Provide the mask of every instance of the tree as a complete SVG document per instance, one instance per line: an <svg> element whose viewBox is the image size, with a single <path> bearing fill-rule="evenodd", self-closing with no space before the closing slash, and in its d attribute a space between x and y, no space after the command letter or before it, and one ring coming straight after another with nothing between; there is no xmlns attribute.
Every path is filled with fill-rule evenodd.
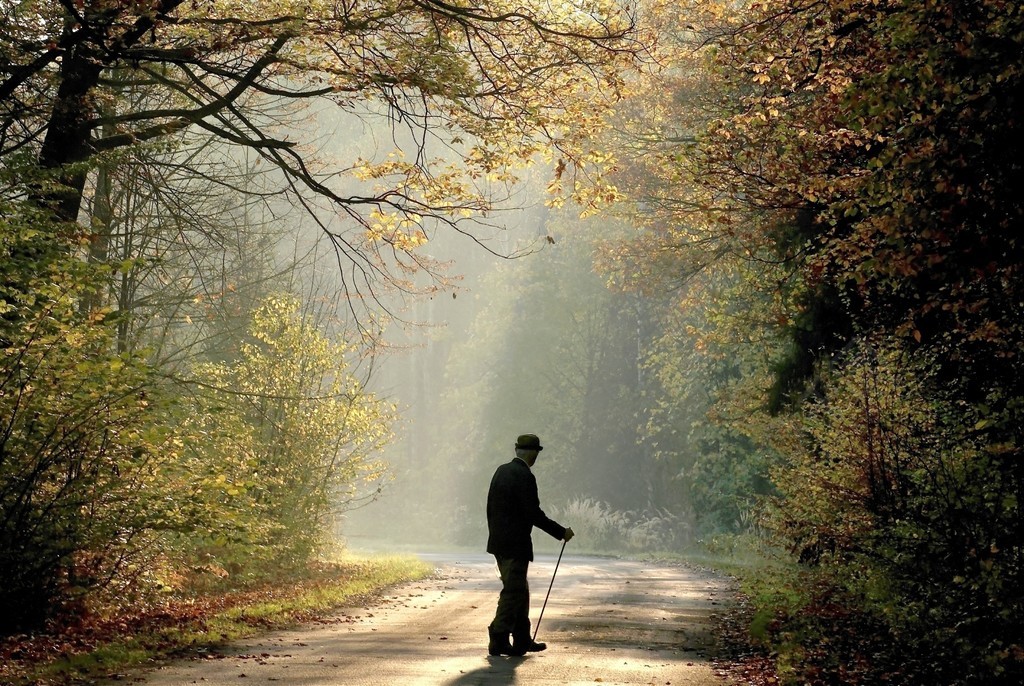
<svg viewBox="0 0 1024 686"><path fill-rule="evenodd" d="M168 432L161 427L159 415L167 406L143 359L129 352L118 353L114 345L115 327L103 324L110 310L80 311L79 303L102 286L102 275L65 251L46 230L46 217L4 212L0 214L0 341L0 526L0 608L0 633L38 625L64 604L80 602L88 593L130 576L130 570L149 545L168 508L168 493L156 483L157 465L168 450Z"/></svg>
<svg viewBox="0 0 1024 686"><path fill-rule="evenodd" d="M798 420L810 414L811 431L787 435L775 483L785 495L776 509L795 552L818 567L829 590L859 588L847 600L903 648L877 653L942 655L944 659L897 666L911 683L1014 683L1020 679L1020 628L1005 624L1020 608L1021 533L1021 319L1020 169L1021 11L1002 2L959 4L846 2L807 3L783 1L740 6L707 4L706 23L678 31L685 40L699 39L695 58L667 75L680 110L674 135L652 135L638 169L657 170L648 161L663 163L662 184L635 184L659 211L635 252L663 256L673 278L742 265L744 272L768 277L747 282L746 293L761 293L754 333L774 340L775 402L764 405ZM828 666L805 659L806 674L828 667L839 680L834 654Z"/></svg>
<svg viewBox="0 0 1024 686"><path fill-rule="evenodd" d="M433 0L366 3L283 2L249 8L213 0L197 3L163 0L147 7L105 2L5 5L6 30L0 49L0 158L23 150L55 175L53 183L25 190L65 222L77 219L91 165L112 151L173 140L186 131L199 131L253 151L274 167L293 201L309 208L349 265L345 284L354 296L373 295L379 279L392 277L388 260L423 266L412 254L437 222L464 232L465 215L487 211L489 204L479 185L543 151L545 144L570 164L584 162L578 134L595 120L593 97L583 103L579 93L594 87L616 91L620 71L642 52L633 15L613 3L488 5L485 10ZM405 128L408 156L318 163L293 136L302 126L286 126L288 113L314 99L328 99L357 116L379 117ZM356 190L342 188L334 180L339 171L357 178ZM464 166L450 169L443 156L453 156Z"/></svg>
<svg viewBox="0 0 1024 686"><path fill-rule="evenodd" d="M296 266L274 256L288 228L272 225L271 207L259 191L259 172L244 160L224 159L225 146L212 139L186 140L173 151L134 150L104 161L98 170L83 216L90 226L88 261L109 274L107 287L83 304L83 309L105 306L118 312L117 344L121 351L145 349L165 373L181 372L189 360L200 354L220 354L245 332L249 312L260 298L281 285ZM213 177L236 188L247 188L246 192L211 188L207 179Z"/></svg>
<svg viewBox="0 0 1024 686"><path fill-rule="evenodd" d="M43 523L54 508L18 509L54 493L75 495L65 509L94 508L99 529L57 530L71 519L60 517L47 532L10 526L4 530L20 560L42 559L43 567L10 563L0 584L37 577L41 589L14 623L37 623L47 615L78 560L127 540L142 540L170 530L186 535L247 497L265 524L263 543L285 531L299 532L292 550L278 537L283 559L309 552L324 522L327 492L350 483L352 467L384 439L375 422L386 414L341 369L333 379L323 365L337 361L294 311L280 315L281 334L299 332L311 350L283 353L271 335L202 369L244 389L219 388L226 420L193 445L207 454L184 454L173 442L155 448L148 403L160 385L141 357L160 365L213 325L188 323L225 310L240 320L253 293L234 296L227 281L201 294L211 243L224 256L222 231L230 225L252 228L238 209L262 202L269 211L300 206L335 249L346 307L374 309L385 285L414 291L412 271L437 272L421 248L442 226L469 236L500 200L500 187L513 178L511 169L546 155L565 159L563 180L591 161L577 133L596 121L593 98L580 97L591 86L614 98L620 71L642 55L633 13L611 2L490 4L484 9L432 0L385 2L285 2L250 6L216 0L160 0L147 6L106 0L0 4L0 202L2 206L0 313L4 402L13 403L3 442L0 492L14 494L0 512L8 524L30 511ZM357 156L337 145L319 146L315 127L330 106L350 123L366 118L388 123L395 150L370 150ZM222 486L213 457L225 457L224 465L258 464L271 474L263 489ZM78 490L56 488L53 473L64 465L60 435L75 444L76 461L99 466L70 474L102 474ZM341 420L366 422L365 435L342 447L301 423L319 419L345 437ZM309 406L306 387L260 390L257 382L310 382L347 407ZM265 355L296 372L291 379L253 378ZM267 171L257 179L225 172L255 158ZM153 498L134 519L110 502L135 504ZM181 508L158 509L168 488L182 497ZM202 249L194 271L181 264L195 246ZM239 453L230 452L226 429L238 430ZM306 490L290 490L276 481L286 474ZM280 406L252 408L272 396ZM311 462L291 458L308 448ZM356 315L364 333L378 333ZM162 336L174 343L156 351Z"/></svg>
<svg viewBox="0 0 1024 686"><path fill-rule="evenodd" d="M338 513L378 484L386 468L373 456L390 440L394 407L365 390L353 373L349 360L355 353L354 345L330 340L301 311L296 297L270 296L252 314L248 340L242 344L235 362L201 364L193 374L203 385L194 410L180 428L188 438L186 453L197 497L209 500L213 509L229 513L210 529L227 533L208 538L206 550L220 550L220 556L249 558L253 545L263 551L264 560L287 565L307 562L333 532ZM245 542L243 552L211 543L224 535Z"/></svg>
<svg viewBox="0 0 1024 686"><path fill-rule="evenodd" d="M794 302L804 289L782 249L771 240L772 217L760 208L752 208L718 184L701 157L709 128L731 113L732 94L708 65L708 54L729 24L714 3L691 3L682 14L674 10L663 16L660 60L667 66L616 106L612 119L616 137L607 143L619 162L613 178L625 199L617 209L629 228L623 235L603 237L595 264L613 288L633 293L648 305L651 332L643 367L649 378L646 419L641 439L676 470L674 484L693 507L697 532L704 537L744 531L753 521L758 499L772 491L768 471L779 455L766 439L780 427L762 413L771 367L786 348L780 332L797 314Z"/></svg>

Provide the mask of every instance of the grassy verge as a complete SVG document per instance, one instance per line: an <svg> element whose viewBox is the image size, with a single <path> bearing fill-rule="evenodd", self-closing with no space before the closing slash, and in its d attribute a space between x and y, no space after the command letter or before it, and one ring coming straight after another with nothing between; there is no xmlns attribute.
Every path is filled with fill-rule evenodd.
<svg viewBox="0 0 1024 686"><path fill-rule="evenodd" d="M804 602L799 569L782 554L755 537L744 535L723 535L696 545L678 554L679 561L732 577L736 584L736 592L730 604L714 617L714 630L717 640L717 667L737 683L753 686L777 686L784 681L778 667L785 656L779 653L780 646L773 640L772 629L777 623L778 617L799 608Z"/></svg>
<svg viewBox="0 0 1024 686"><path fill-rule="evenodd" d="M721 537L701 552L705 564L734 577L738 586L735 602L720 619L716 631L732 654L723 668L734 679L750 686L789 684L834 686L873 683L917 683L905 679L907 659L914 651L900 641L885 618L865 607L863 598L847 587L841 576L828 566L800 565L779 551L764 547L747 536ZM925 683L946 683L932 679Z"/></svg>
<svg viewBox="0 0 1024 686"><path fill-rule="evenodd" d="M160 660L217 647L229 642L292 626L315 619L397 583L427 577L433 570L432 566L410 556L352 557L312 570L301 576L256 589L178 600L134 614L85 623L50 634L12 638L0 644L0 683L15 685L89 683L96 679L115 676Z"/></svg>

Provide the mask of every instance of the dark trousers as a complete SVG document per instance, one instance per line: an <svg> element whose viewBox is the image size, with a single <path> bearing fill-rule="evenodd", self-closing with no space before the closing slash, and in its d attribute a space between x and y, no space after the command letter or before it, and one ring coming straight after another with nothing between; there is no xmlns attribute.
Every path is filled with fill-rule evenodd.
<svg viewBox="0 0 1024 686"><path fill-rule="evenodd" d="M495 615L489 629L492 634L506 636L511 633L514 637L525 638L530 637L530 622L529 618L530 596L527 578L529 561L495 556L502 584Z"/></svg>

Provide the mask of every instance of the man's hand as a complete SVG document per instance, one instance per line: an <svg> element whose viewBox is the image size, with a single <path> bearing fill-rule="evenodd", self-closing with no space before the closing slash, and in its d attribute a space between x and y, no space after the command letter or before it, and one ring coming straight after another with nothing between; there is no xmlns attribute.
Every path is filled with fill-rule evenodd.
<svg viewBox="0 0 1024 686"><path fill-rule="evenodd" d="M565 533L563 537L563 541L567 542L571 540L574 536L574 531L570 528L566 528Z"/></svg>

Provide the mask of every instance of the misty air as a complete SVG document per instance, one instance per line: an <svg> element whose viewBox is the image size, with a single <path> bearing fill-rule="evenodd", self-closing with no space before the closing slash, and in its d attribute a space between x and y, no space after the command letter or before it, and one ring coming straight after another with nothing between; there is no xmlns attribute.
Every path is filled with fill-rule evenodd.
<svg viewBox="0 0 1024 686"><path fill-rule="evenodd" d="M1016 686L1024 681L1024 460L1024 279L1021 106L1024 9L1008 2L574 0L469 3L434 0L192 0L0 0L0 683L15 686L131 682L156 686L276 681L314 685L659 684L781 686Z"/></svg>

